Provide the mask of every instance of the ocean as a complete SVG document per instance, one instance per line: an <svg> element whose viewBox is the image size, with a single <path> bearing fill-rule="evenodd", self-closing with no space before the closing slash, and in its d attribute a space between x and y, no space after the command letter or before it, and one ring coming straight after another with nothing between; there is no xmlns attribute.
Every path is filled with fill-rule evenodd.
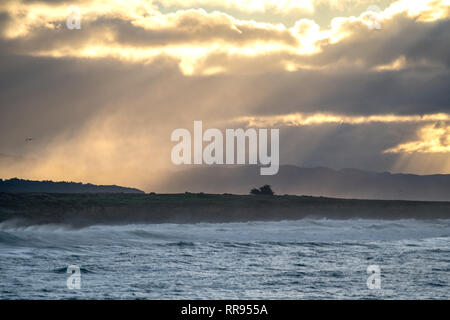
<svg viewBox="0 0 450 320"><path fill-rule="evenodd" d="M0 224L0 299L450 299L450 220L322 220L304 219L295 221L234 223L158 224L112 226L99 225L78 229L52 225L21 227L6 223ZM68 266L79 270L78 283L68 271ZM378 285L374 287L372 275L373 266L377 269Z"/></svg>

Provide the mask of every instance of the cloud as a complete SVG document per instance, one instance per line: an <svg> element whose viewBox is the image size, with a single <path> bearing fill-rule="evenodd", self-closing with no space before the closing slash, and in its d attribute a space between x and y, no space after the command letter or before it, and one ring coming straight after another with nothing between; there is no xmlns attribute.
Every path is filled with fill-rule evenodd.
<svg viewBox="0 0 450 320"><path fill-rule="evenodd" d="M331 123L359 125L370 123L398 123L411 122L416 123L425 122L450 121L450 114L442 114L412 115L397 115L393 114L383 115L357 116L351 116L330 114L322 113L309 115L298 113L292 114L271 116L249 117L241 117L234 120L237 122L245 122L247 127L268 127L291 126L296 126L319 125Z"/></svg>
<svg viewBox="0 0 450 320"><path fill-rule="evenodd" d="M82 14L82 30L69 30L64 26L68 15L67 4L7 2L0 7L0 11L7 15L4 20L3 42L10 51L19 54L58 57L99 58L112 58L130 62L150 62L160 56L170 56L179 61L180 68L186 75L234 72L238 68L241 72L263 72L277 70L319 69L330 66L368 67L381 69L392 65L397 68L416 64L449 65L448 46L444 46L449 36L449 7L446 0L420 1L418 5L403 1L395 2L379 14L382 31L374 32L371 28L370 9L359 16L337 17L332 20L329 28L322 28L312 19L300 19L290 28L285 25L237 19L230 15L219 11L208 12L201 8L181 10L162 14L155 4L136 1L102 1L98 2L84 1L79 4ZM300 2L277 2L287 8ZM229 5L245 4L251 7L255 3L235 1ZM272 2L257 2L267 4Z"/></svg>
<svg viewBox="0 0 450 320"><path fill-rule="evenodd" d="M294 113L294 114L252 117L253 116L240 117L234 120L238 123L243 123L247 127L281 127L318 126L328 124L338 124L361 125L376 123L393 124L412 123L416 124L429 123L419 128L418 133L419 140L400 144L394 147L384 150L383 153L450 153L450 114L443 113L437 114L413 115L400 115L390 114L386 115L352 116L321 113L315 114L309 114Z"/></svg>
<svg viewBox="0 0 450 320"><path fill-rule="evenodd" d="M219 0L157 0L155 2L165 7L170 7L172 6L188 8L193 7L204 7L202 6L216 7L228 9L233 9L245 12L272 12L286 14L290 13L293 11L297 13L306 12L310 13L314 11L313 0L238 0L225 0L227 1Z"/></svg>

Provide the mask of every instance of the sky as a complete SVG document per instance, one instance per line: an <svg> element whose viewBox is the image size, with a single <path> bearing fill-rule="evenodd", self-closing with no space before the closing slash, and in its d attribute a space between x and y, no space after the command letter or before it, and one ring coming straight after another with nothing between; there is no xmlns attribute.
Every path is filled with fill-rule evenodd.
<svg viewBox="0 0 450 320"><path fill-rule="evenodd" d="M89 182L99 184L118 184L156 191L172 171L181 169L171 163L171 132L179 127L193 130L193 120L202 120L204 128L280 128L280 163L308 167L323 166L337 169L344 168L424 174L450 173L450 0L387 1L361 0L182 0L74 1L2 0L0 6L0 178L18 177L27 179ZM67 19L73 23L78 12L80 16L80 29L68 28Z"/></svg>

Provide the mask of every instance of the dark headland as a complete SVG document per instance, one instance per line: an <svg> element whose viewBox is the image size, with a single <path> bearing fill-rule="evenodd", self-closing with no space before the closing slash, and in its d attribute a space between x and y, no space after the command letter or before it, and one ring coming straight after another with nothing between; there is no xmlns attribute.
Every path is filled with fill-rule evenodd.
<svg viewBox="0 0 450 320"><path fill-rule="evenodd" d="M0 222L24 225L47 224L62 224L80 227L96 224L164 223L235 222L293 220L307 218L348 219L352 218L371 219L443 219L450 218L450 202L413 201L344 199L303 196L207 194L199 193L169 194L117 193L22 193L0 192Z"/></svg>
<svg viewBox="0 0 450 320"><path fill-rule="evenodd" d="M49 193L141 193L145 193L139 189L112 185L96 185L88 183L87 184L74 182L68 182L40 181L26 180L15 178L11 179L5 180L0 179L0 192L21 192L26 193L30 192Z"/></svg>

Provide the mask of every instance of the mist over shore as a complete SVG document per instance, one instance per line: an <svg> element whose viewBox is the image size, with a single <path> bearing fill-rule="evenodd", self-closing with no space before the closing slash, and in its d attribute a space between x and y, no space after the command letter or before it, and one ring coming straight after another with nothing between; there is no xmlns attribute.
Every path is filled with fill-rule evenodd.
<svg viewBox="0 0 450 320"><path fill-rule="evenodd" d="M235 194L248 194L251 187L267 184L271 185L277 194L320 196L339 198L364 199L394 200L433 201L450 201L450 175L441 174L429 175L403 174L398 173L365 171L351 168L338 170L324 167L314 167L310 168L287 165L280 166L278 174L271 176L260 176L259 171L259 166L224 167L213 166L209 167L195 167L173 173L161 186L165 193L175 193L188 191L195 192L223 193L227 192Z"/></svg>

